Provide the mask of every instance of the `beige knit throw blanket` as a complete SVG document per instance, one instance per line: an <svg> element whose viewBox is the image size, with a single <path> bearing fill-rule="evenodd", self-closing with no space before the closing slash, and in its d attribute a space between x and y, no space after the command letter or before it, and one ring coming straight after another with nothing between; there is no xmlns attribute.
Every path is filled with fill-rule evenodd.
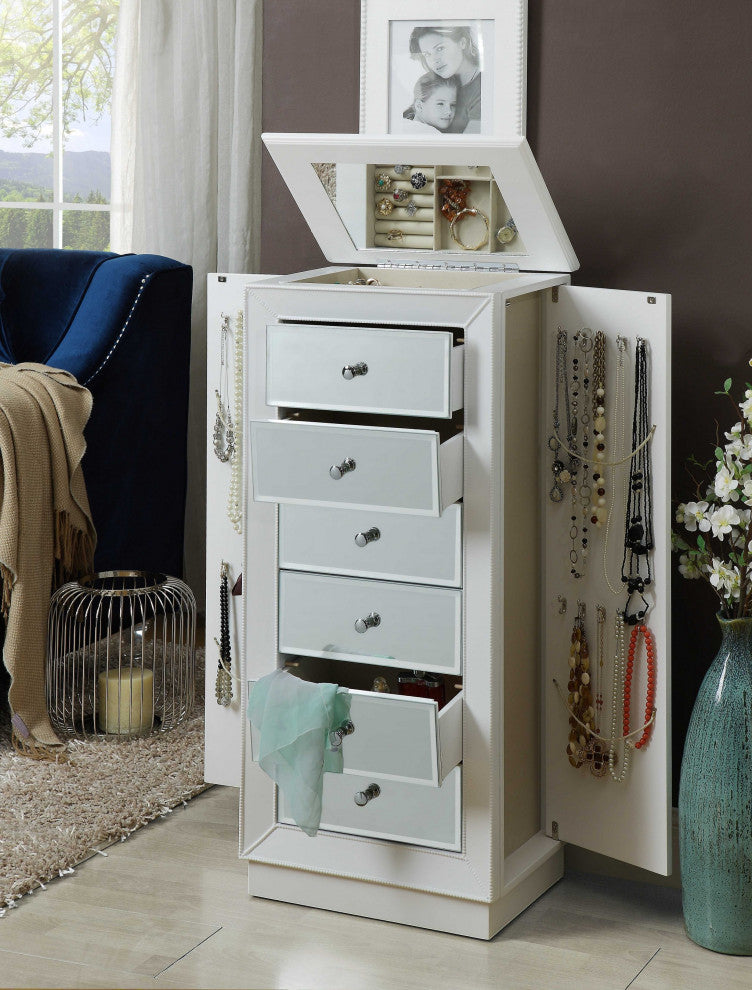
<svg viewBox="0 0 752 990"><path fill-rule="evenodd" d="M37 758L60 743L48 719L45 700L45 673L49 603L54 587L91 571L96 538L80 463L86 448L83 432L92 408L92 395L68 372L33 363L0 364L0 574L2 578L2 613L6 620L3 660L12 678L9 699L13 715L14 741L20 750Z"/></svg>

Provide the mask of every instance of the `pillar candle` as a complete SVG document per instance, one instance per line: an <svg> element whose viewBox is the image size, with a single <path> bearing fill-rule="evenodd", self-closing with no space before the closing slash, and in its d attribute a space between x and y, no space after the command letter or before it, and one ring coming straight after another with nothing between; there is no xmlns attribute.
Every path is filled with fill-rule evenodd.
<svg viewBox="0 0 752 990"><path fill-rule="evenodd" d="M127 667L103 672L98 675L97 698L97 721L100 731L117 734L144 733L151 729L154 706L154 694L153 671L148 669L134 669Z"/></svg>

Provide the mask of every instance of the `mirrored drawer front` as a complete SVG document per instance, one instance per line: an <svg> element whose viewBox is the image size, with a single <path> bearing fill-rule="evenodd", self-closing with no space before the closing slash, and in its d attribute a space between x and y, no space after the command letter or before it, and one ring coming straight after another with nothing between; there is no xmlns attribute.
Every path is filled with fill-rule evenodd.
<svg viewBox="0 0 752 990"><path fill-rule="evenodd" d="M349 724L343 723L341 734L335 733L331 742L342 747L345 773L365 773L379 779L390 779L438 787L446 776L462 760L462 695L458 695L439 711L436 702L426 699L352 690ZM257 729L251 727L251 755L255 762L258 758L259 744Z"/></svg>
<svg viewBox="0 0 752 990"><path fill-rule="evenodd" d="M267 325L267 405L447 418L462 405L463 345L454 346L452 333L448 331L412 330L347 326L319 326L300 324Z"/></svg>
<svg viewBox="0 0 752 990"><path fill-rule="evenodd" d="M311 504L333 507L345 506L422 515L437 516L462 496L462 434L457 434L442 444L437 432L323 424L283 420L279 421L252 421L251 426L251 449L253 496L256 501Z"/></svg>
<svg viewBox="0 0 752 990"><path fill-rule="evenodd" d="M460 674L461 670L462 628L462 592L451 589L399 583L281 571L279 603L279 652L444 673Z"/></svg>
<svg viewBox="0 0 752 990"><path fill-rule="evenodd" d="M371 511L320 508L315 506L281 505L279 513L279 565L283 568L460 587L462 579L462 508L458 503L448 507L438 518Z"/></svg>
<svg viewBox="0 0 752 990"><path fill-rule="evenodd" d="M456 767L447 777L439 789L392 781L377 781L366 775L324 773L324 780L321 828L346 833L406 842L451 850L461 850L461 767ZM281 822L294 824L286 813L284 798L280 791L278 815Z"/></svg>

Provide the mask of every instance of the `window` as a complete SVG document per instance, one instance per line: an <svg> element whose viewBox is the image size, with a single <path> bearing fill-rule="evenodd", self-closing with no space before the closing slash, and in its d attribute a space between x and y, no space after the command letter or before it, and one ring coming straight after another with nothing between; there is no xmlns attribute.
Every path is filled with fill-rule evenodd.
<svg viewBox="0 0 752 990"><path fill-rule="evenodd" d="M59 247L105 250L110 241L110 110L118 0L2 0L0 7L0 247Z"/></svg>

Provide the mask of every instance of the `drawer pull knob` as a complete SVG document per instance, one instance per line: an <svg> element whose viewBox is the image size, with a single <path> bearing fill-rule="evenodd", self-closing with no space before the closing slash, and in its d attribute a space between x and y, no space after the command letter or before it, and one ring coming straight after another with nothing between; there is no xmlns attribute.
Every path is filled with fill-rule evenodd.
<svg viewBox="0 0 752 990"><path fill-rule="evenodd" d="M372 612L367 616L356 620L354 625L356 632L363 634L370 628L380 626L381 618L378 613Z"/></svg>
<svg viewBox="0 0 752 990"><path fill-rule="evenodd" d="M335 480L339 480L347 473L356 469L356 462L351 458L347 457L340 465L332 465L329 470L330 477Z"/></svg>
<svg viewBox="0 0 752 990"><path fill-rule="evenodd" d="M336 751L340 749L342 745L343 738L355 732L355 727L352 721L347 720L336 729L331 731L329 735L330 749Z"/></svg>
<svg viewBox="0 0 752 990"><path fill-rule="evenodd" d="M357 792L354 797L355 804L362 807L368 804L372 800L378 797L381 794L379 785L374 783L369 785L365 790Z"/></svg>
<svg viewBox="0 0 752 990"><path fill-rule="evenodd" d="M359 532L354 539L356 545L361 548L365 547L369 543L380 539L381 534L379 529L377 527L373 527L366 531Z"/></svg>
<svg viewBox="0 0 752 990"><path fill-rule="evenodd" d="M368 368L367 364L363 362L360 362L354 365L347 365L342 368L342 377L346 380L350 381L356 377L366 375L368 372Z"/></svg>

